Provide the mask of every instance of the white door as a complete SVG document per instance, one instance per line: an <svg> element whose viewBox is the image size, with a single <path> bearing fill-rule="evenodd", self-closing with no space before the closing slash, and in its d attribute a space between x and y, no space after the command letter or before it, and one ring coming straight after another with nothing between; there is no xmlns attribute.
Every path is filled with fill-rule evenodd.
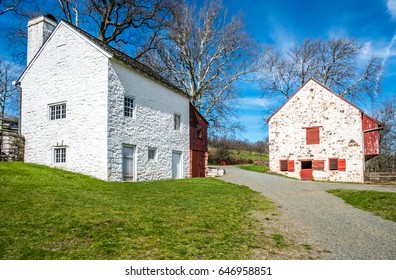
<svg viewBox="0 0 396 280"><path fill-rule="evenodd" d="M182 174L181 169L181 153L179 152L172 152L172 177L173 179L177 179L182 177L181 174Z"/></svg>
<svg viewBox="0 0 396 280"><path fill-rule="evenodd" d="M126 146L125 145L122 149L123 163L122 161L123 171L123 181L134 181L134 147Z"/></svg>

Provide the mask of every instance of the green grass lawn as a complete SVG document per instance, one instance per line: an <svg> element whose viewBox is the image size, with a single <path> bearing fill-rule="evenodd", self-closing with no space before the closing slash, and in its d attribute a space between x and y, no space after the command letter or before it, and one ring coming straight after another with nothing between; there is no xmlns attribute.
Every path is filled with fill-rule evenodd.
<svg viewBox="0 0 396 280"><path fill-rule="evenodd" d="M250 189L214 179L194 179L172 180L141 183L113 183L105 182L86 176L38 165L19 163L0 163L0 259L251 259L254 251L268 248L264 226L251 213L275 211L273 203Z"/></svg>
<svg viewBox="0 0 396 280"><path fill-rule="evenodd" d="M267 166L251 164L252 165L243 165L237 166L240 168L246 170L262 173L265 173L269 171L269 166Z"/></svg>
<svg viewBox="0 0 396 280"><path fill-rule="evenodd" d="M235 150L231 150L230 152L230 156L236 159L248 159L260 161L268 160L269 158L268 154L260 154L256 152L241 151L238 153L239 152Z"/></svg>
<svg viewBox="0 0 396 280"><path fill-rule="evenodd" d="M328 190L328 192L333 194L341 198L346 202L357 208L367 211L371 212L376 215L389 220L396 222L396 193L384 192L372 191L350 190L346 190Z"/></svg>

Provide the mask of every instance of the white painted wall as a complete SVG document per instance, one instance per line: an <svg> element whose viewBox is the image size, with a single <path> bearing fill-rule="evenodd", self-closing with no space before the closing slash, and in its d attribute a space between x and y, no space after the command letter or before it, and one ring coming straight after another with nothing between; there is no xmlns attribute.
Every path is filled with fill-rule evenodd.
<svg viewBox="0 0 396 280"><path fill-rule="evenodd" d="M112 181L122 181L122 144L132 145L136 147L136 171L138 181L145 181L172 178L172 151L182 151L182 161L183 177L189 177L189 101L186 97L174 92L148 77L114 60L110 60L109 67L109 99L108 108L109 112L108 127L108 134L109 142L108 146L109 170L108 179ZM124 117L124 95L134 97L135 118ZM173 127L174 112L181 115L181 131L175 131ZM157 157L155 161L148 161L148 147L157 149Z"/></svg>
<svg viewBox="0 0 396 280"><path fill-rule="evenodd" d="M61 22L34 62L29 67L21 80L22 93L21 132L26 138L25 161L57 167L93 176L105 180L122 181L122 144L135 146L136 156L136 169L137 181L142 181L172 178L172 151L182 152L182 177L189 177L189 99L171 90L149 77L109 58L73 29ZM67 102L67 119L49 120L49 104ZM66 164L54 164L53 148L63 144L67 149ZM135 118L124 117L124 94L134 98ZM174 131L174 112L181 115L181 131ZM148 147L157 149L156 161L148 160Z"/></svg>
<svg viewBox="0 0 396 280"><path fill-rule="evenodd" d="M26 139L25 154L25 161L59 167L97 177L103 179L107 179L107 126L108 68L108 58L66 26L61 24L58 29L49 40L41 53L27 71L21 82L22 89L21 132ZM64 101L67 105L67 119L49 121L49 104ZM53 164L53 147L62 143L67 146L67 164ZM57 47L65 44L65 61L57 64Z"/></svg>
<svg viewBox="0 0 396 280"><path fill-rule="evenodd" d="M325 160L325 166L324 171L313 171L313 177L317 180L323 180L353 182L364 182L364 155L361 113L358 109L336 96L312 79L306 84L269 120L269 143L270 171L280 173L291 177L300 178L301 164L300 159L306 159ZM306 145L306 127L320 126L320 144ZM346 158L346 171L329 171L328 158ZM295 161L295 172L280 172L279 160L287 159ZM354 146L349 144L352 139L358 144Z"/></svg>

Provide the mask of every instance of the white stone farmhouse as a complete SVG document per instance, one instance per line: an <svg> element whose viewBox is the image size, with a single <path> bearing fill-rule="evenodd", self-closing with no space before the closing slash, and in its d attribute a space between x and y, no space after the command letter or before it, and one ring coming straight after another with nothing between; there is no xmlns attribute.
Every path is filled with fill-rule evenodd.
<svg viewBox="0 0 396 280"><path fill-rule="evenodd" d="M346 100L315 80L311 78L271 116L267 120L269 128L269 145L270 171L292 177L305 180L321 180L351 182L364 182L365 161L379 154L379 131L381 127L380 123Z"/></svg>
<svg viewBox="0 0 396 280"><path fill-rule="evenodd" d="M104 180L115 181L141 181L189 177L190 171L189 140L189 99L184 93L155 73L149 68L76 27L64 21L56 22L52 17L40 17L30 21L28 25L28 65L18 81L22 90L21 113L21 134L26 138L25 161L57 167L93 176Z"/></svg>

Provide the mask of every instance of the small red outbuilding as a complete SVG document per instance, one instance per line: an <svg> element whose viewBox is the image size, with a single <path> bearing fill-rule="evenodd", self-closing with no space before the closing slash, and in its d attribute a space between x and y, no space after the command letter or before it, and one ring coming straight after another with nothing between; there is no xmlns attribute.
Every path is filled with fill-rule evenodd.
<svg viewBox="0 0 396 280"><path fill-rule="evenodd" d="M190 177L206 177L207 170L208 156L208 136L207 132L209 124L206 120L190 102Z"/></svg>

